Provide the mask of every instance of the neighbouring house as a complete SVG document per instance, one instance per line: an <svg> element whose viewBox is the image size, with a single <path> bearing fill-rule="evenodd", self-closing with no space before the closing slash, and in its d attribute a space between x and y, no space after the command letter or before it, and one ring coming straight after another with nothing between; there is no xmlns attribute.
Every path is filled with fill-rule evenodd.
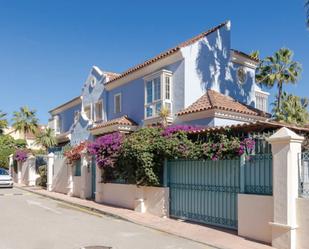
<svg viewBox="0 0 309 249"><path fill-rule="evenodd" d="M186 124L202 126L219 126L258 121L267 119L268 93L263 91L255 82L255 70L259 62L255 59L244 53L231 48L231 22L227 21L180 44L119 74L104 71L95 66L91 70L82 88L81 95L57 107L50 111L51 116L49 126L55 130L59 146L69 142L74 145L86 140L91 140L96 136L115 131L130 132L140 127L156 125L162 121L160 114L162 107L169 110L169 115L165 118L169 124Z"/></svg>
<svg viewBox="0 0 309 249"><path fill-rule="evenodd" d="M25 139L25 140L27 144L27 148L31 149L32 150L39 150L44 148L39 144L36 143L36 136L32 132L26 133L24 136L23 132L17 131L12 127L7 127L9 128L4 129L4 134L10 135L12 137L16 140L19 139ZM43 130L44 130L46 126L42 125L39 125L38 130L38 131Z"/></svg>

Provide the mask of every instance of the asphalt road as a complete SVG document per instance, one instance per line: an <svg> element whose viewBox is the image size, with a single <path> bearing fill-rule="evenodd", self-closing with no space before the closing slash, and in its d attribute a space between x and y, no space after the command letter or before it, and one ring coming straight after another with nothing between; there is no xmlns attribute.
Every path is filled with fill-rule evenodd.
<svg viewBox="0 0 309 249"><path fill-rule="evenodd" d="M0 189L0 249L77 249L89 246L108 246L114 249L205 249L210 247L188 240L147 228L122 220L106 216L75 207L67 204L29 193L19 189Z"/></svg>

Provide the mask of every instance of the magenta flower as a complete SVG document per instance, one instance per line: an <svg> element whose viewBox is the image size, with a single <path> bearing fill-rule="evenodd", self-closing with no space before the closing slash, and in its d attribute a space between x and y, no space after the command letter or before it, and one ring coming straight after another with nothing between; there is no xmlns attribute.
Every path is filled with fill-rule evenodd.
<svg viewBox="0 0 309 249"><path fill-rule="evenodd" d="M121 145L124 137L123 136L120 132L113 132L115 133L108 134L98 138L93 142L88 145L88 152L92 155L96 156L96 161L98 166L102 168L107 167L114 167L117 157L121 148Z"/></svg>
<svg viewBox="0 0 309 249"><path fill-rule="evenodd" d="M23 150L18 150L15 152L15 156L14 157L16 161L20 162L24 162L26 161L28 156L26 155L28 154L27 151Z"/></svg>

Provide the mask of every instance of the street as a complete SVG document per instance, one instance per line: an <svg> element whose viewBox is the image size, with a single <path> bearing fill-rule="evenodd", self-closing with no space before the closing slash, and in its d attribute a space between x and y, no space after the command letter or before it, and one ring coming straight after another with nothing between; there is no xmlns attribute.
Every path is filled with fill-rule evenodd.
<svg viewBox="0 0 309 249"><path fill-rule="evenodd" d="M113 249L175 249L187 249L212 248L198 243L137 225L126 221L106 216L76 207L24 191L19 189L14 188L12 189L0 189L0 206L1 210L0 219L0 249L77 249L89 246L101 246L110 247Z"/></svg>

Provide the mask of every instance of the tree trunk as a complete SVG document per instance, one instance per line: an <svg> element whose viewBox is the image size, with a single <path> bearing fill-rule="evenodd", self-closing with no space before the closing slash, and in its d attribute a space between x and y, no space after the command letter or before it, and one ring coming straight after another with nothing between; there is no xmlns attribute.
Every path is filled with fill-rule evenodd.
<svg viewBox="0 0 309 249"><path fill-rule="evenodd" d="M277 107L277 111L281 111L281 105L282 91L282 82L278 82L278 96Z"/></svg>

